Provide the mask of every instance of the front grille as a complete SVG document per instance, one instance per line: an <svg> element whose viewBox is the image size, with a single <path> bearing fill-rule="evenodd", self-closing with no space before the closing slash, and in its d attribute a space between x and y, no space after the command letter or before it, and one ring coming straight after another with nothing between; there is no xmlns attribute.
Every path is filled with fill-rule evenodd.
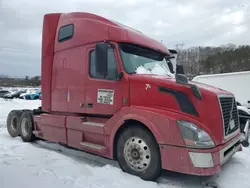
<svg viewBox="0 0 250 188"><path fill-rule="evenodd" d="M221 108L222 116L224 131L224 136L226 137L233 133L234 132L239 128L239 120L237 106L235 99L236 98L229 96L231 97L219 97L219 100ZM235 125L232 129L229 122L233 120Z"/></svg>

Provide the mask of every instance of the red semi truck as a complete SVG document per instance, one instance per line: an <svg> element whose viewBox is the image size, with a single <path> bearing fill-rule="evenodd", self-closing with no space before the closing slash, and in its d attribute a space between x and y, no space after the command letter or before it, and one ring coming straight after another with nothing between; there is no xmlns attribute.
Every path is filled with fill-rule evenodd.
<svg viewBox="0 0 250 188"><path fill-rule="evenodd" d="M183 173L204 176L213 175L220 172L223 164L238 151L243 150L240 139L239 120L238 113L234 95L226 91L210 86L188 81L182 70L182 66L177 66L175 76L151 74L137 74L137 67L152 63L168 64L172 57L170 51L161 43L146 36L140 32L121 24L90 13L78 12L64 14L60 13L48 14L44 16L42 42L42 105L37 109L31 110L13 110L8 114L7 126L9 133L12 137L20 136L24 142L30 142L38 138L63 144L105 157L117 160L123 171L140 177L145 180L154 180L159 176L162 169ZM170 72L174 72L169 65Z"/></svg>

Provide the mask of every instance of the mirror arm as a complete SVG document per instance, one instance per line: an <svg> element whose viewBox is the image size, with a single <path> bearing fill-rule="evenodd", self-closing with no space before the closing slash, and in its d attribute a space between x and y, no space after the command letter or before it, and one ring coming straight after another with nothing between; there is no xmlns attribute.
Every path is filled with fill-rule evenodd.
<svg viewBox="0 0 250 188"><path fill-rule="evenodd" d="M123 77L124 76L123 72L119 72L117 76L117 81L120 81Z"/></svg>

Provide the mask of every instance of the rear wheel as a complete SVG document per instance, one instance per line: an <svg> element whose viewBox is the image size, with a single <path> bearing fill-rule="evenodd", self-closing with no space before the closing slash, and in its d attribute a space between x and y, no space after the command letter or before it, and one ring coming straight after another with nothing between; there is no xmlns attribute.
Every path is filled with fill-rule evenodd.
<svg viewBox="0 0 250 188"><path fill-rule="evenodd" d="M161 169L161 159L158 145L155 139L151 133L147 129L137 126L131 126L123 131L120 135L117 142L116 154L118 162L120 166L123 171L140 177L145 180L153 181L160 175Z"/></svg>
<svg viewBox="0 0 250 188"><path fill-rule="evenodd" d="M19 126L20 116L22 115L22 111L20 110L13 110L8 114L7 121L7 129L10 136L14 138L15 137L19 136Z"/></svg>
<svg viewBox="0 0 250 188"><path fill-rule="evenodd" d="M28 111L24 111L20 118L20 124L19 122L20 131L20 135L23 141L26 142L31 142L35 140L35 135L33 134L34 128L34 124L32 114L32 112Z"/></svg>

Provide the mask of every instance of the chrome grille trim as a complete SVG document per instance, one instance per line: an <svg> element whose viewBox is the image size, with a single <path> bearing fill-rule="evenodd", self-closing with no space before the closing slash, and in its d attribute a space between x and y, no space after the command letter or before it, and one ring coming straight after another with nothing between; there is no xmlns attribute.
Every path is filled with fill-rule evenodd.
<svg viewBox="0 0 250 188"><path fill-rule="evenodd" d="M219 106L220 104L222 123L223 121L223 127L224 139L226 139L230 138L239 133L240 124L239 121L239 116L236 101L234 96L232 95L219 95L218 98ZM233 129L230 129L230 125L229 124L231 120L234 120L235 126Z"/></svg>

